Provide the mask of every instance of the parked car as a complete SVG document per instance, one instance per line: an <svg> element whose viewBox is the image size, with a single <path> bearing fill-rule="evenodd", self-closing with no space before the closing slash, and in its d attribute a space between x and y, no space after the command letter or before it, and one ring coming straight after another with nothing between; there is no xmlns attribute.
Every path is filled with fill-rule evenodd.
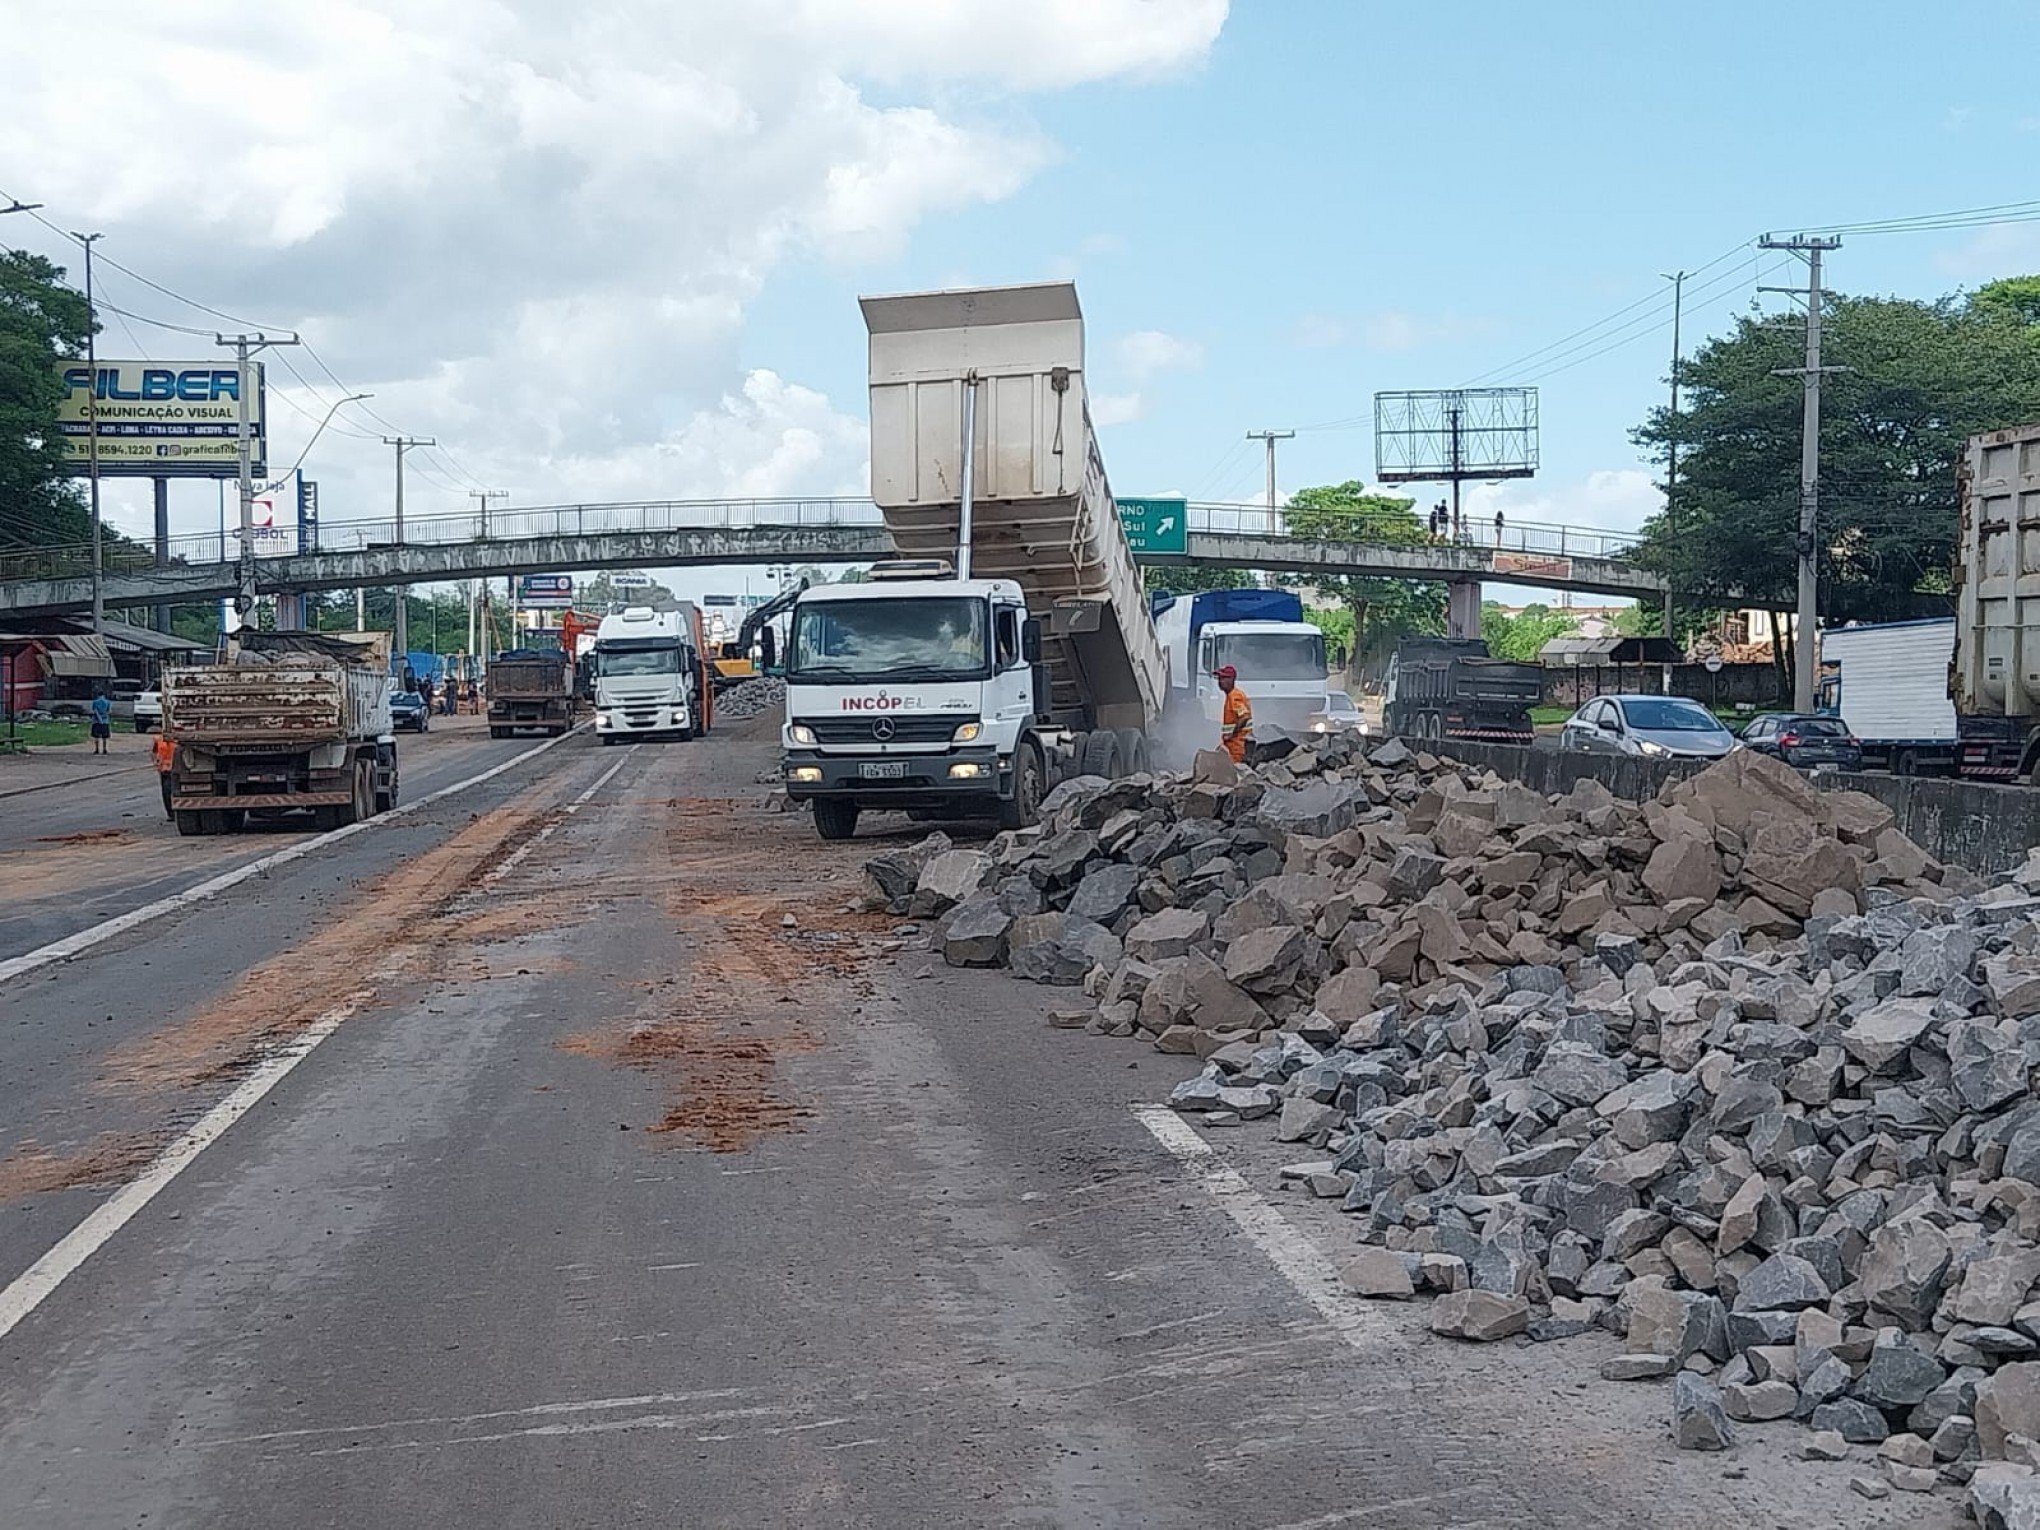
<svg viewBox="0 0 2040 1530"><path fill-rule="evenodd" d="M429 729L429 710L420 692L414 689L393 688L389 699L393 730L408 730L422 734Z"/></svg>
<svg viewBox="0 0 2040 1530"><path fill-rule="evenodd" d="M1762 713L1752 719L1739 735L1745 747L1780 759L1797 768L1825 765L1853 771L1862 768L1862 747L1844 720L1834 716L1792 713Z"/></svg>
<svg viewBox="0 0 2040 1530"><path fill-rule="evenodd" d="M159 687L153 686L138 693L134 698L133 709L134 730L138 733L147 732L160 727L162 715L161 693Z"/></svg>
<svg viewBox="0 0 2040 1530"><path fill-rule="evenodd" d="M1363 716L1348 693L1337 690L1327 691L1325 706L1309 718L1310 730L1319 734L1345 731L1367 732Z"/></svg>
<svg viewBox="0 0 2040 1530"><path fill-rule="evenodd" d="M1603 696L1585 704L1563 725L1560 748L1571 751L1660 758L1718 759L1738 747L1734 735L1702 705L1688 698L1645 695Z"/></svg>

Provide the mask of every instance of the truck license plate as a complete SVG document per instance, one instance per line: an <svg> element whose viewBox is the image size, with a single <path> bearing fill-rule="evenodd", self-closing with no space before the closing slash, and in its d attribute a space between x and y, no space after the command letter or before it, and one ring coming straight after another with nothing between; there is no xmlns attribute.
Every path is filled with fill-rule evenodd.
<svg viewBox="0 0 2040 1530"><path fill-rule="evenodd" d="M867 761L860 764L860 775L865 779L903 779L906 773L906 765L905 761L893 762L877 762Z"/></svg>

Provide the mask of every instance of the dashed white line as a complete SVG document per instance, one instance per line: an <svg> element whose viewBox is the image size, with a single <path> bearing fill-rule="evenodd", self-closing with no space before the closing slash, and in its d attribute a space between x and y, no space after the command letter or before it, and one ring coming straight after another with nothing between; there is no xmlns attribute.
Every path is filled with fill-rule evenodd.
<svg viewBox="0 0 2040 1530"><path fill-rule="evenodd" d="M1313 1309L1354 1349L1374 1353L1400 1342L1400 1331L1389 1319L1341 1292L1331 1259L1265 1200L1174 1111L1161 1105L1134 1106L1134 1115L1158 1142L1197 1176L1205 1190Z"/></svg>
<svg viewBox="0 0 2040 1530"><path fill-rule="evenodd" d="M0 961L0 983L72 957L155 919L208 900L241 883L302 858L323 847L374 828L494 778L560 744L580 731L577 727L479 773L372 817L316 836L216 876L187 889L112 918L21 955Z"/></svg>
<svg viewBox="0 0 2040 1530"><path fill-rule="evenodd" d="M6 1336L201 1154L367 1002L377 991L372 982L324 1012L255 1068L247 1078L158 1156L143 1172L99 1205L0 1293L0 1339ZM569 812L585 804L626 762L620 761L572 801ZM380 821L373 818L293 848L299 852ZM460 785L473 785L540 751L534 749ZM371 974L371 979L390 975L387 966ZM271 864L290 851L254 864ZM519 848L527 851L540 835ZM436 797L461 788L444 788ZM427 796L412 807L434 800Z"/></svg>

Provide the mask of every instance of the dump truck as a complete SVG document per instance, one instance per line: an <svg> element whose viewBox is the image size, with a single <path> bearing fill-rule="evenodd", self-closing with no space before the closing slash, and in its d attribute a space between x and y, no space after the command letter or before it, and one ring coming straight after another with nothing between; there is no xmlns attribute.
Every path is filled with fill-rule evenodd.
<svg viewBox="0 0 2040 1530"><path fill-rule="evenodd" d="M2035 622L2036 569L2040 569L2040 424L2030 424L1971 436L1958 469L1959 530L1955 565L1956 623L1949 684L1958 737L1958 769L1962 775L1986 779L2031 781L2040 762L2040 625Z"/></svg>
<svg viewBox="0 0 2040 1530"><path fill-rule="evenodd" d="M538 729L557 737L571 726L574 701L573 670L568 654L556 649L516 649L499 652L486 671L489 731L492 738L507 738L520 729Z"/></svg>
<svg viewBox="0 0 2040 1530"><path fill-rule="evenodd" d="M1387 733L1425 740L1459 739L1495 743L1528 745L1535 740L1529 709L1541 701L1544 671L1541 665L1492 658L1483 640L1424 636L1403 638L1393 652L1384 685L1383 722Z"/></svg>
<svg viewBox="0 0 2040 1530"><path fill-rule="evenodd" d="M1166 665L1105 473L1087 405L1083 317L1071 282L861 298L868 335L872 492L898 556L865 583L808 589L793 608L786 654L785 786L790 801L810 804L822 838L849 838L863 810L903 810L920 817L977 815L1015 826L1031 823L1054 781L1077 773L1116 778L1148 767L1148 733L1167 697Z"/></svg>
<svg viewBox="0 0 2040 1530"><path fill-rule="evenodd" d="M1947 693L1956 622L1946 617L1830 628L1820 632L1816 711L1843 721L1861 745L1863 765L1903 775L1951 772L1956 767L1959 742L1955 713Z"/></svg>
<svg viewBox="0 0 2040 1530"><path fill-rule="evenodd" d="M168 667L162 683L164 733L174 744L170 805L180 834L197 835L239 831L250 815L310 809L320 830L335 829L395 806L400 781L390 714L387 636L382 647L326 634L241 630L225 663Z"/></svg>
<svg viewBox="0 0 2040 1530"><path fill-rule="evenodd" d="M713 666L705 646L702 614L692 602L681 601L666 609L634 605L602 619L593 648L596 734L605 745L633 737L667 736L685 740L707 733L713 718Z"/></svg>
<svg viewBox="0 0 2040 1530"><path fill-rule="evenodd" d="M1236 670L1237 684L1252 704L1255 724L1300 731L1325 709L1328 691L1325 642L1322 630L1304 620L1302 600L1294 591L1242 587L1181 595L1153 592L1149 603L1169 667L1169 705L1211 724L1213 738L1224 700L1213 673L1228 664Z"/></svg>

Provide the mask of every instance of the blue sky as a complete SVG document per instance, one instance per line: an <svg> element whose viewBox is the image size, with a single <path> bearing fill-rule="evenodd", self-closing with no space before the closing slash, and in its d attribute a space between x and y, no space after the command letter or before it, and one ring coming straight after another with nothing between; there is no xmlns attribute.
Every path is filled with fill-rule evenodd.
<svg viewBox="0 0 2040 1530"><path fill-rule="evenodd" d="M1232 451L1244 432L1369 415L1374 390L1456 385L1561 338L1662 285L1657 273L1699 266L1763 231L1985 205L2040 195L2040 113L2027 46L2040 33L2033 5L1963 4L1933 18L1919 5L1385 5L1300 0L1235 6L1206 63L1168 81L1090 85L1027 104L1059 158L1014 197L925 224L897 260L847 269L818 260L781 273L754 308L744 359L795 373L852 407L864 364L854 291L1076 275L1089 321L1093 394L1142 389L1143 417L1106 428L1106 459L1117 490L1253 499L1262 492L1260 449ZM1626 433L1661 396L1670 341L1669 315L1614 336L1632 342L1541 381L1544 473L1508 497L1549 501L1558 518L1629 524L1636 497L1599 505L1582 494L1590 473L1641 467ZM2004 229L1853 239L1829 262L1832 286L1927 297L1994 275L2040 268L2040 224ZM1370 431L1308 431L1279 449L1281 487L1374 474ZM1689 342L1721 329L1750 302L1748 258L1708 271L1686 316ZM1202 352L1201 365L1138 380L1115 361L1114 337L1149 329L1180 337ZM1550 367L1533 362L1493 381L1534 381Z"/></svg>
<svg viewBox="0 0 2040 1530"><path fill-rule="evenodd" d="M1449 4L1424 7L1345 0L686 0L349 1L335 8L208 0L195 11L136 12L107 33L88 8L46 7L25 22L25 57L94 56L91 78L32 68L0 123L0 190L45 203L59 227L104 230L102 251L174 289L276 328L302 327L350 389L373 389L376 419L348 412L311 455L329 519L376 515L387 505L393 429L444 443L413 458L412 516L467 511L469 488L509 488L515 503L857 492L865 443L863 292L1074 276L1089 320L1091 396L1117 491L1258 499L1263 463L1246 430L1302 428L1279 455L1282 488L1374 474L1370 400L1377 390L1534 381L1541 389L1543 471L1535 480L1472 493L1475 513L1633 529L1656 501L1627 433L1664 394L1670 305L1659 273L1713 264L1689 289L1689 346L1748 307L1756 234L2040 198L2033 4ZM1837 290L1928 297L2040 265L2040 224L1850 239L1828 268ZM307 384L273 369L275 460L288 464L339 389L300 357ZM111 300L204 332L139 331L149 356L210 355L214 318L111 274ZM137 140L112 103L157 99L189 132ZM1521 359L1641 298L1631 326L1558 355ZM174 486L178 530L214 524L210 486ZM77 266L59 236L16 217L4 234ZM146 491L109 490L115 525L146 526Z"/></svg>

